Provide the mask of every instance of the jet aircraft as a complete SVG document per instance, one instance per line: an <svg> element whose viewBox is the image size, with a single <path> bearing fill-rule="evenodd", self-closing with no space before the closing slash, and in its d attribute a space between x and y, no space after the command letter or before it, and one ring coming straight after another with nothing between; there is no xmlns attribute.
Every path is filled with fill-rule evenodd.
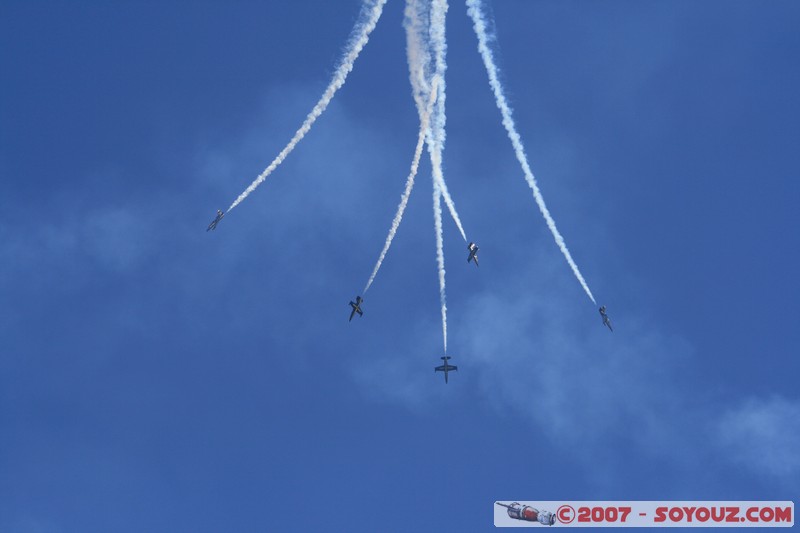
<svg viewBox="0 0 800 533"><path fill-rule="evenodd" d="M350 316L349 321L352 321L353 316L357 313L361 316L363 316L363 312L360 306L363 300L360 296L357 296L355 302L349 302L349 304L353 309Z"/></svg>
<svg viewBox="0 0 800 533"><path fill-rule="evenodd" d="M444 356L440 359L444 360L444 364L440 366L435 367L436 372L440 371L444 371L445 382L448 383L448 372L457 370L457 366L448 364L448 360L450 359L450 356Z"/></svg>
<svg viewBox="0 0 800 533"><path fill-rule="evenodd" d="M605 305L604 305L599 308L599 311L601 315L603 320L603 324L606 326L613 332L613 330L610 319L607 314Z"/></svg>
<svg viewBox="0 0 800 533"><path fill-rule="evenodd" d="M479 251L479 247L474 243L470 242L468 246L469 254L468 259L468 263L472 260L474 259L476 266L479 266L478 261L477 252Z"/></svg>
<svg viewBox="0 0 800 533"><path fill-rule="evenodd" d="M224 216L225 215L221 210L217 210L216 218L210 223L207 229L207 231L215 230L218 224Z"/></svg>

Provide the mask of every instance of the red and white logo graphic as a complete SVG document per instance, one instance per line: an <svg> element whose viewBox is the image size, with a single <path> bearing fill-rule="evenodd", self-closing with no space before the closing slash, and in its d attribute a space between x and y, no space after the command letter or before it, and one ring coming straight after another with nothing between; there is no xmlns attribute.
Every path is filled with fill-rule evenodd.
<svg viewBox="0 0 800 533"><path fill-rule="evenodd" d="M494 507L494 523L496 527L536 527L547 526L572 527L794 527L794 503L790 501L638 501L569 501L503 502L497 501Z"/></svg>

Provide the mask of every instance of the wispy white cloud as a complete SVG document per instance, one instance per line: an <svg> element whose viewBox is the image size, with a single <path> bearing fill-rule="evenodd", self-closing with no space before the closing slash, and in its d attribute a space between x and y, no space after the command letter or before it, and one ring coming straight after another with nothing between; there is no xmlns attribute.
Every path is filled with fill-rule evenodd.
<svg viewBox="0 0 800 533"><path fill-rule="evenodd" d="M88 260L101 269L115 273L127 273L139 267L152 253L158 241L157 222L150 217L141 215L147 210L143 207L134 205L121 206L99 206L75 212L52 213L49 219L29 228L0 228L0 234L5 235L0 250L0 258L4 258L2 271L12 276L33 269L42 273L49 273L56 279L62 279L66 270L72 269Z"/></svg>
<svg viewBox="0 0 800 533"><path fill-rule="evenodd" d="M569 290L569 280L561 274L558 259L552 254L546 258L539 258L536 270L524 278L475 293L452 304L457 310L449 351L462 372L454 379L472 388L499 412L520 415L558 446L580 446L611 441L624 432L655 453L669 445L670 425L680 417L681 398L686 390L680 379L680 368L694 351L686 341L662 332L654 325L638 319L619 320L618 331L612 334L602 326L599 314L588 314L580 301L566 301L565 294L575 294ZM388 397L401 400L406 394L392 392L392 380L381 380L381 391ZM419 361L405 358L400 364L408 366L407 375Z"/></svg>
<svg viewBox="0 0 800 533"><path fill-rule="evenodd" d="M717 424L717 442L723 452L733 461L758 473L764 472L773 476L784 477L796 477L800 472L800 400L791 400L778 395L767 398L750 397L737 406L726 411Z"/></svg>
<svg viewBox="0 0 800 533"><path fill-rule="evenodd" d="M555 448L573 451L575 459L592 465L592 472L613 471L621 455L631 454L661 462L681 471L691 471L711 456L723 470L746 464L755 477L795 477L800 469L800 402L779 398L746 400L741 406L723 413L718 404L719 385L705 383L690 371L694 359L701 356L688 340L664 329L663 325L632 310L616 315L614 334L603 328L599 313L587 313L575 295L555 253L538 257L530 273L523 278L495 283L493 287L458 299L452 305L450 352L460 371L450 382L447 401L455 395L479 396L501 416L512 416L536 429ZM386 354L382 364L390 365L392 377L379 380L356 379L370 394L417 410L441 389L419 359ZM709 384L717 393L707 392Z"/></svg>
<svg viewBox="0 0 800 533"><path fill-rule="evenodd" d="M692 350L688 343L660 332L657 327L628 317L613 334L602 328L599 316L589 315L573 302L565 301L564 295L570 293L556 281L559 277L552 272L518 284L512 284L504 290L474 295L467 303L467 311L457 329L461 343L458 349L473 359L464 361L464 367L473 366L480 390L501 410L511 409L527 418L558 446L584 446L588 443L606 443L623 432L645 446L659 448L665 433L663 425L675 418L678 407L673 398L682 396L682 386L677 376L679 363L690 357Z"/></svg>

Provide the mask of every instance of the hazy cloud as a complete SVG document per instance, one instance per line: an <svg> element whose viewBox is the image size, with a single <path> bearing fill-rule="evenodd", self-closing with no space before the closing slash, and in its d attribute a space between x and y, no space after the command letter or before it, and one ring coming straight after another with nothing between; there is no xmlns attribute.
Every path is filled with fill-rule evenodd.
<svg viewBox="0 0 800 533"><path fill-rule="evenodd" d="M778 395L767 398L749 398L737 406L725 412L717 426L719 445L733 461L748 467L758 473L764 472L776 476L795 476L800 474L800 401L787 399Z"/></svg>

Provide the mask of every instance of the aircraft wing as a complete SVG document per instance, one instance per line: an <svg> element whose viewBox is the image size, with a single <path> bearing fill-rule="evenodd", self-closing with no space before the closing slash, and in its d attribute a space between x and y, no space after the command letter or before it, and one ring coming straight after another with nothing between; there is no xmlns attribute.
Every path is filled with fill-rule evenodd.
<svg viewBox="0 0 800 533"><path fill-rule="evenodd" d="M435 371L445 371L446 369L444 365L436 367L435 366Z"/></svg>

